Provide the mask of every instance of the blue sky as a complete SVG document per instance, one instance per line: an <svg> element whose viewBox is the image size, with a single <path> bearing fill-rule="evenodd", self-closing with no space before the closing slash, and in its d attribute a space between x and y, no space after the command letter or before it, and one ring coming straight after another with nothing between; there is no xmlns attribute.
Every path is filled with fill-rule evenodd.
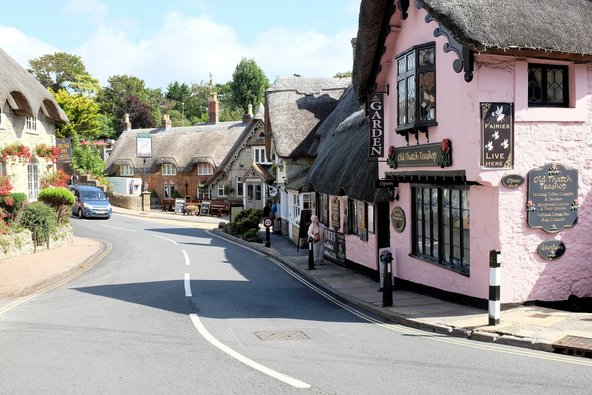
<svg viewBox="0 0 592 395"><path fill-rule="evenodd" d="M210 72L215 83L223 83L231 80L234 69L242 58L253 58L272 82L279 76L289 76L296 73L306 77L332 77L335 73L352 70L352 55L351 39L356 36L360 0L253 0L249 2L232 0L32 0L24 10L22 3L12 1L2 5L0 20L0 47L26 68L30 59L46 54L61 51L81 56L88 71L105 86L109 76L127 74L142 78L150 88L164 88L172 81L191 83L208 81Z"/></svg>

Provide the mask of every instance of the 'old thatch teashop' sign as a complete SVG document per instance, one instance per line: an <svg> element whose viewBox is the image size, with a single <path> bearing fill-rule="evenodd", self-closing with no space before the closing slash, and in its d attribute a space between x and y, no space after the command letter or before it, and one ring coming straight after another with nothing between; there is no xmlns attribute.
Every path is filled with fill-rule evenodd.
<svg viewBox="0 0 592 395"><path fill-rule="evenodd" d="M579 205L578 200L578 175L577 170L570 170L559 164L550 163L541 168L533 169L528 173L528 196L527 209L528 226L535 228L540 228L547 232L554 233L561 231L564 227L571 227L577 222Z"/></svg>
<svg viewBox="0 0 592 395"><path fill-rule="evenodd" d="M512 103L481 103L481 118L482 152L481 165L486 168L513 168L513 107Z"/></svg>
<svg viewBox="0 0 592 395"><path fill-rule="evenodd" d="M387 163L390 168L424 166L438 166L443 168L452 166L452 145L450 139L443 139L441 143L417 145L413 146L395 147L390 146L387 158Z"/></svg>

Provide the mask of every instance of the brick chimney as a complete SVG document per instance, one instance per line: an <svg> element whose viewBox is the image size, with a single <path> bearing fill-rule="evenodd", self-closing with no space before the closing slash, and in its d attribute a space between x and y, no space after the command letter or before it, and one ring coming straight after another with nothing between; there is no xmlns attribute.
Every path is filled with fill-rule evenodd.
<svg viewBox="0 0 592 395"><path fill-rule="evenodd" d="M161 125L162 129L168 130L171 129L172 125L172 123L168 114L163 114L163 119L162 117Z"/></svg>
<svg viewBox="0 0 592 395"><path fill-rule="evenodd" d="M217 93L212 91L208 105L208 109L209 123L212 124L216 124L218 123L219 115L219 109L217 97Z"/></svg>
<svg viewBox="0 0 592 395"><path fill-rule="evenodd" d="M132 128L131 122L130 121L129 114L127 113L125 114L124 115L124 121L123 123L124 131L130 131Z"/></svg>
<svg viewBox="0 0 592 395"><path fill-rule="evenodd" d="M249 104L248 106L248 110L246 114L243 114L243 115L242 119L243 123L248 123L253 117L253 108L252 104Z"/></svg>

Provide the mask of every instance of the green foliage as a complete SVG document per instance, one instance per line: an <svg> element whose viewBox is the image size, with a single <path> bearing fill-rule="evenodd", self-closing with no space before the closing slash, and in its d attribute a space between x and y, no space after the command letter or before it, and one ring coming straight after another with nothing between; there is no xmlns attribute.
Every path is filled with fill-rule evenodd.
<svg viewBox="0 0 592 395"><path fill-rule="evenodd" d="M117 135L123 130L122 125L124 114L130 114L130 121L132 124L132 128L153 127L161 121L160 104L163 100L163 95L160 89L151 89L146 87L144 81L136 77L125 75L116 75L111 77L107 80L109 85L100 92L97 99L102 113L109 116L111 123L117 127L118 131Z"/></svg>
<svg viewBox="0 0 592 395"><path fill-rule="evenodd" d="M231 100L234 105L246 112L248 105L252 104L255 109L259 104L264 102L265 89L269 88L269 81L262 70L253 59L247 59L243 58L239 64L237 65L233 74L233 80L231 84L231 89L232 95Z"/></svg>
<svg viewBox="0 0 592 395"><path fill-rule="evenodd" d="M101 181L102 184L106 184L107 181L104 174L105 172L105 162L103 161L97 148L90 146L82 146L78 145L73 148L72 153L72 166L75 172L81 174L86 174L91 173L96 178Z"/></svg>
<svg viewBox="0 0 592 395"><path fill-rule="evenodd" d="M177 189L174 189L171 195L173 199L174 198L180 198L182 197L178 191Z"/></svg>
<svg viewBox="0 0 592 395"><path fill-rule="evenodd" d="M70 123L58 125L56 129L56 137L61 138L65 138L70 137L85 140L95 140L102 132L99 114L99 105L91 98L78 94L70 94L64 88L53 92L50 88L50 91L57 102L67 115Z"/></svg>
<svg viewBox="0 0 592 395"><path fill-rule="evenodd" d="M150 193L150 198L157 198L159 197L157 192L155 191L157 190L152 189L152 191Z"/></svg>
<svg viewBox="0 0 592 395"><path fill-rule="evenodd" d="M248 229L242 236L242 238L245 240L253 242L261 242L261 239L258 232L258 229Z"/></svg>
<svg viewBox="0 0 592 395"><path fill-rule="evenodd" d="M258 209L247 209L249 210L244 210L236 215L236 218L226 226L226 230L230 233L237 235L242 235L246 232L252 229L259 230L259 224L261 220L262 216L262 210Z"/></svg>
<svg viewBox="0 0 592 395"><path fill-rule="evenodd" d="M57 230L57 219L54 209L41 201L36 201L27 206L24 211L20 222L23 226L31 231L35 245L39 245L43 243L49 244L49 240L52 235L56 234Z"/></svg>
<svg viewBox="0 0 592 395"><path fill-rule="evenodd" d="M56 214L56 218L59 224L69 223L71 209L75 202L74 194L66 188L62 187L50 187L41 190L39 193L38 200L45 203L54 209Z"/></svg>
<svg viewBox="0 0 592 395"><path fill-rule="evenodd" d="M45 88L50 88L54 91L58 91L62 89L85 94L94 94L100 90L99 82L88 73L81 59L81 57L63 52L56 52L52 54L47 54L35 59L29 60L30 69L28 71L32 73L41 83Z"/></svg>

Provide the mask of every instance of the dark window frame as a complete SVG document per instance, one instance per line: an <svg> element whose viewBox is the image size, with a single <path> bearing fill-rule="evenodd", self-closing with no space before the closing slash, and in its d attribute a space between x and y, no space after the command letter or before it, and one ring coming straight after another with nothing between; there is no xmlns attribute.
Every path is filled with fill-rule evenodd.
<svg viewBox="0 0 592 395"><path fill-rule="evenodd" d="M415 46L396 56L395 59L396 64L397 96L397 126L395 130L400 134L405 134L409 131L419 129L424 129L428 127L437 125L437 100L436 71L437 61L436 57L435 42L432 42ZM433 119L427 120L420 120L421 107L420 92L420 74L433 73L434 84L433 85L433 108L434 114ZM407 87L405 93L406 99L404 105L407 118L406 123L401 124L399 95L400 95L399 86L401 82L407 80L410 76L414 76L414 89L415 93L414 102L413 120L409 121L408 117L409 111L409 91ZM419 52L430 48L433 52L434 60L432 65L422 66L419 65ZM399 70L399 63L402 59L406 59L411 53L415 53L414 68L412 71L407 70L401 74Z"/></svg>
<svg viewBox="0 0 592 395"><path fill-rule="evenodd" d="M412 185L412 251L410 255L425 261L466 276L470 277L470 208L468 203L470 188L466 186L419 185ZM456 227L458 235L455 236L454 210L458 210L458 226ZM455 190L458 195L458 205L454 205L452 196ZM444 200L445 191L448 191L448 206ZM448 210L448 224L446 224L444 209ZM423 208L422 213L418 212L418 205ZM466 192L466 205L463 205L465 198L462 197ZM463 226L466 219L468 227ZM458 249L458 254L455 254L455 249ZM448 259L445 258L448 252Z"/></svg>
<svg viewBox="0 0 592 395"><path fill-rule="evenodd" d="M569 107L569 67L566 65L560 65L536 63L528 63L528 107ZM548 84L547 73L551 69L563 70L562 83L563 96L561 102L553 102L549 101L546 87ZM533 100L533 91L532 83L533 85L531 69L534 68L539 68L541 71L541 79L540 83L541 87L541 101L537 101Z"/></svg>

